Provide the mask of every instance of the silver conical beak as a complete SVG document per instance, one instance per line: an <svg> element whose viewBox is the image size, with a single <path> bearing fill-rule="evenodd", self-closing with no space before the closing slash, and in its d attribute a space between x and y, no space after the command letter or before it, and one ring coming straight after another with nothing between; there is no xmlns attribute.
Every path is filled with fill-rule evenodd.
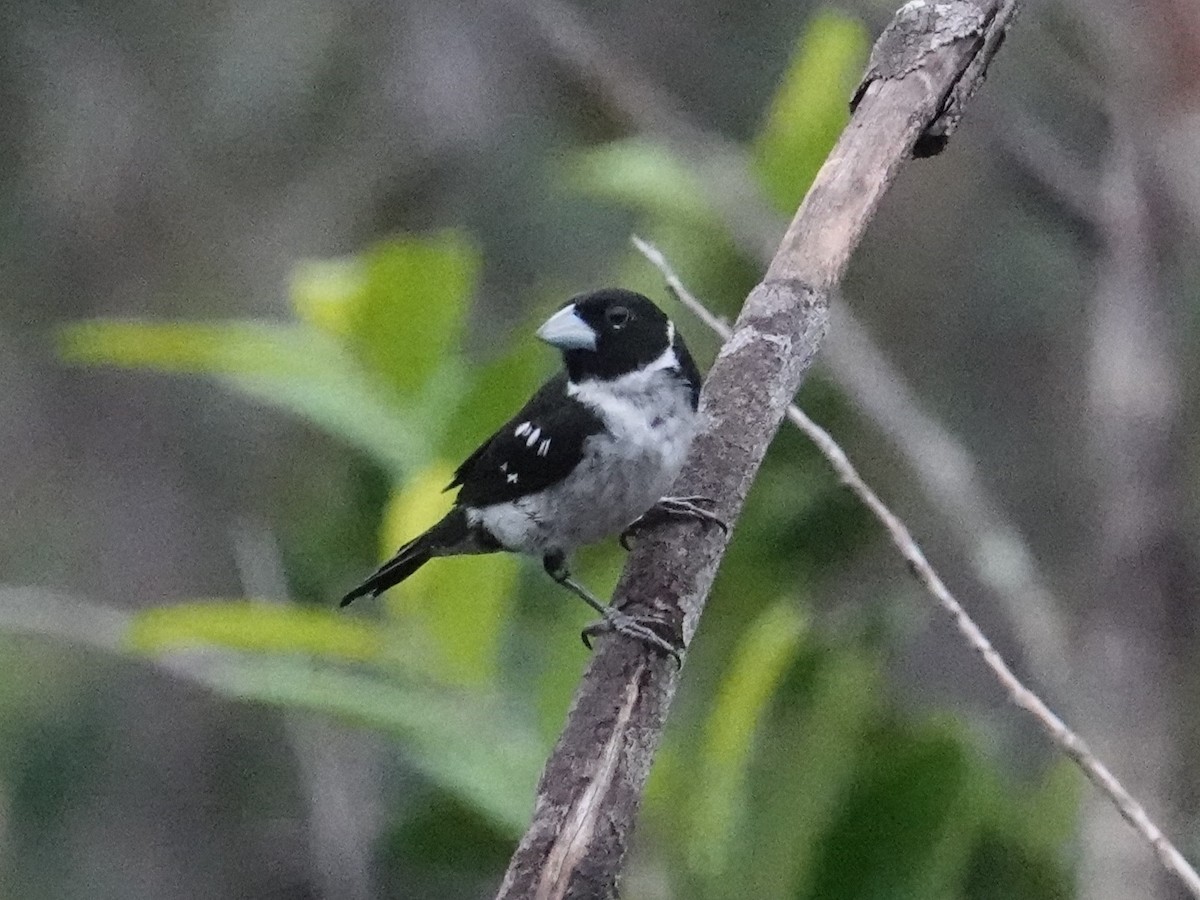
<svg viewBox="0 0 1200 900"><path fill-rule="evenodd" d="M596 333L592 327L579 316L573 303L553 314L537 331L538 338L562 350L575 350L582 349L594 351L596 347Z"/></svg>

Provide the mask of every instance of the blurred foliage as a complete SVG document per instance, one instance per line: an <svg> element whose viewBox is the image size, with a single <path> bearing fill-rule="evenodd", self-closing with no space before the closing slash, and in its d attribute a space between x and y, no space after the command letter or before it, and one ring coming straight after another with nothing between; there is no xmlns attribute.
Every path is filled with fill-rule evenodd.
<svg viewBox="0 0 1200 900"><path fill-rule="evenodd" d="M753 147L753 168L760 184L778 209L789 214L796 208L849 117L846 98L851 96L863 71L870 45L869 39L860 22L838 13L824 12L816 16L801 39L791 66L785 75Z"/></svg>
<svg viewBox="0 0 1200 900"><path fill-rule="evenodd" d="M677 898L1060 898L1072 892L1063 850L1070 836L1078 783L1059 769L1021 784L1000 773L962 726L893 711L883 693L884 650L863 636L820 637L802 602L861 546L867 520L838 491L811 450L786 433L777 443L739 528L686 671L685 686L650 785L639 842L649 847ZM329 715L391 735L436 798L389 834L388 847L438 863L482 858L497 866L528 818L535 781L585 657L574 635L584 615L512 558L494 556L438 561L373 606L350 612L235 599L153 609L137 615L122 647L132 655L173 665L205 653L202 681L240 700ZM382 556L439 516L449 501L441 492L457 462L532 390L548 356L525 339L483 363L467 362L459 348L481 262L468 238L447 234L392 239L347 259L301 262L291 283L295 322L82 322L63 330L60 350L67 361L207 376L335 436L387 474L394 488L379 521ZM692 170L665 147L639 139L582 151L566 165L566 189L630 211L702 296L742 297L755 267L737 253ZM828 12L813 19L746 158L749 170L779 209L791 208L803 194L846 118L845 100L864 62L868 42L859 22ZM631 254L612 263L622 281L661 297L656 274ZM612 577L621 558L611 547L582 555L587 578ZM836 419L841 401L817 385L811 402ZM681 310L672 311L687 332L698 332Z"/></svg>

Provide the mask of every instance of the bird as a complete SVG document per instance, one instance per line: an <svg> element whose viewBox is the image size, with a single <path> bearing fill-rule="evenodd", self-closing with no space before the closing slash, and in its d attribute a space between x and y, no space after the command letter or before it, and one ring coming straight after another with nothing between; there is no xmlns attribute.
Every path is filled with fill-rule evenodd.
<svg viewBox="0 0 1200 900"><path fill-rule="evenodd" d="M506 552L539 557L545 572L603 616L601 622L582 632L585 645L593 635L611 630L639 640L679 659L677 648L646 622L603 603L572 577L566 560L574 549L619 534L623 547L640 531L667 518L694 518L729 531L727 524L709 509L713 502L704 496L668 496L702 421L698 408L701 379L696 365L673 321L644 295L620 288L604 288L575 296L543 323L536 336L561 352L563 367L512 417L462 462L445 490L459 489L451 509L440 521L399 548L393 556L341 599L342 608L361 597L374 597L407 578L435 557Z"/></svg>

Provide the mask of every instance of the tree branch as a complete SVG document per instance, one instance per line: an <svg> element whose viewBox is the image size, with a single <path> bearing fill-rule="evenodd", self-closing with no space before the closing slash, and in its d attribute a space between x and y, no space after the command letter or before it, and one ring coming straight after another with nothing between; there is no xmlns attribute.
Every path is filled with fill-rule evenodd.
<svg viewBox="0 0 1200 900"><path fill-rule="evenodd" d="M697 438L675 490L714 497L718 514L735 523L763 456L814 357L826 326L829 300L883 195L923 134L941 118L952 95L961 106L980 79L1016 9L1015 0L956 0L937 4L915 0L903 6L877 44L866 79L856 95L854 115L814 181L761 282L751 293L703 388L701 403L710 425ZM601 643L576 694L565 728L542 774L532 822L515 853L497 897L502 899L612 898L641 797L680 674L671 661L638 642L609 638ZM612 602L629 613L658 617L687 644L694 634L728 538L720 530L680 522L648 534L631 555Z"/></svg>
<svg viewBox="0 0 1200 900"><path fill-rule="evenodd" d="M865 482L838 442L794 404L788 406L786 417L814 443L841 480L881 523L916 579L951 618L971 648L976 652L1015 705L1029 714L1055 746L1079 766L1084 774L1118 810L1122 817L1151 845L1164 867L1182 882L1193 895L1200 898L1200 877L1131 794L1085 744L1034 692L1022 683L942 581L905 524ZM727 339L731 333L730 327L713 314L687 289L658 249L635 237L633 242L663 276L672 294L716 333Z"/></svg>
<svg viewBox="0 0 1200 900"><path fill-rule="evenodd" d="M822 359L833 379L865 416L891 440L915 473L929 502L950 523L950 534L958 540L978 579L996 592L1029 664L1057 697L1069 696L1068 644L1060 614L1063 607L1038 571L1035 556L1019 529L1006 517L961 441L925 409L906 382L839 294L831 310L833 328ZM558 0L523 0L518 7L540 32L557 60L569 67L617 113L639 130L657 137L692 166L741 252L769 264L785 224L766 201L751 175L745 152L716 134L689 121L677 99L602 42L573 9Z"/></svg>

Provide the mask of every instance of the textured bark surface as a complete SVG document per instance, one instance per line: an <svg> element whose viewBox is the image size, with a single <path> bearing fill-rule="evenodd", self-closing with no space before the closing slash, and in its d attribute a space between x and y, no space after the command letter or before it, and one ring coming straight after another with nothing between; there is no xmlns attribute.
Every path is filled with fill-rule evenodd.
<svg viewBox="0 0 1200 900"><path fill-rule="evenodd" d="M1015 10L1015 3L986 0L933 3L907 3L879 42L883 47L903 33L917 48L899 69L873 65L856 95L854 115L820 172L792 222L762 282L751 293L704 386L701 403L710 423L696 442L675 492L715 497L719 514L734 524L765 452L817 351L826 326L829 300L881 199L916 144L946 110L948 97L970 97ZM616 885L649 770L680 675L673 662L640 644L624 639L602 639L572 704L564 730L542 774L532 822L513 857L497 898L548 900L615 897ZM681 522L647 534L631 555L612 602L629 613L656 616L686 644L693 636L728 539L722 532ZM964 29L964 18L978 24Z"/></svg>

